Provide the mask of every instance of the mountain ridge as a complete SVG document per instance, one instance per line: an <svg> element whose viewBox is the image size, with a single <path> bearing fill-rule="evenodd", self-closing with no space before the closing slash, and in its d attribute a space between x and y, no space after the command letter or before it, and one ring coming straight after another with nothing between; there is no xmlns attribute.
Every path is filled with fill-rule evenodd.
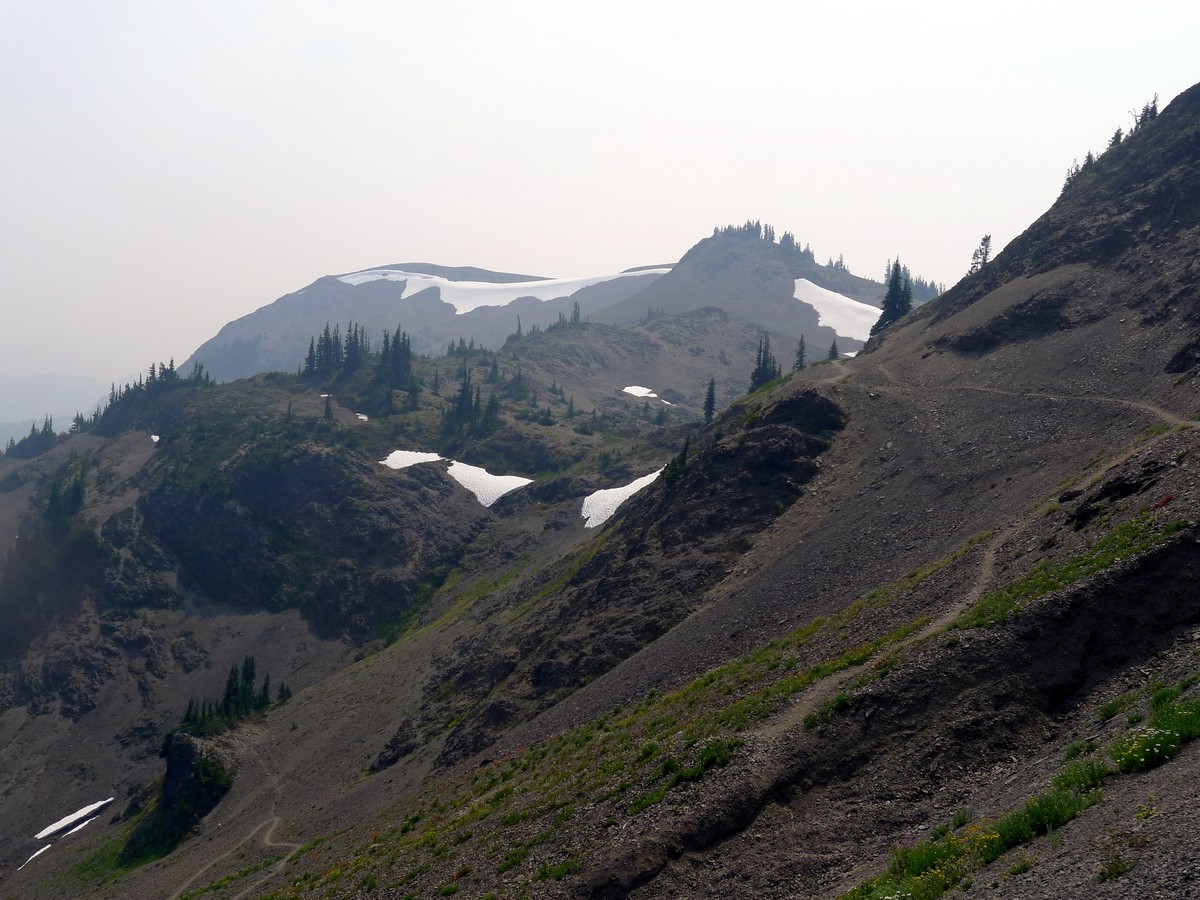
<svg viewBox="0 0 1200 900"><path fill-rule="evenodd" d="M723 234L701 241L674 266L629 268L609 278L557 279L424 264L374 268L316 279L313 283L223 327L218 334L201 345L182 367L185 371L198 362L220 380L272 370L295 371L309 342L326 324L360 325L375 341L385 329L405 329L418 353L435 354L460 337L488 349L498 349L506 336L520 329L543 328L577 314L586 320L631 326L662 313L675 315L713 306L748 320L786 345L794 345L803 334L812 347L828 347L839 337L850 351L861 345L861 339L819 323L819 315L808 302L797 298L794 281L805 276L823 288L878 305L884 287L838 268L816 265L810 252L765 239L761 235ZM514 291L480 290L485 285L505 286L528 284L530 296L507 296ZM664 276L668 282L642 297L643 291ZM404 278L406 271L422 278Z"/></svg>
<svg viewBox="0 0 1200 900"><path fill-rule="evenodd" d="M417 410L357 414L382 389L373 369L309 378L266 374L246 382L133 392L98 432L78 435L35 461L0 461L0 515L37 514L46 528L94 521L129 592L156 578L195 606L237 590L236 550L281 567L290 552L339 587L317 609L331 615L357 567L396 564L400 539L370 541L370 522L426 498L451 496L456 506L436 512L454 552L439 551L433 526L408 579L416 602L383 639L344 641L292 630L270 665L301 686L293 698L223 739L237 773L222 803L172 855L104 881L98 861L140 813L135 795L171 713L167 688L191 652L220 660L208 683L245 644L219 628L199 628L176 656L169 623L190 621L186 605L86 625L115 647L153 648L163 670L101 676L95 709L78 711L78 728L125 709L133 761L112 750L97 771L70 774L61 697L41 717L8 703L0 726L42 755L21 759L3 790L24 804L9 822L10 873L28 853L32 801L54 772L84 800L116 781L127 798L119 819L51 850L9 883L24 895L168 896L190 890L281 896L486 893L553 897L804 896L882 897L915 890L975 897L1188 895L1197 812L1187 798L1200 762L1200 669L1194 655L1200 551L1200 441L1192 348L1200 293L1200 213L1188 175L1200 161L1200 85L1082 172L1048 213L981 270L878 334L855 360L822 361L742 396L732 372L713 422L704 422L701 373L722 344L738 367L750 364L737 339L754 327L730 311L683 311L632 328L571 321L448 361L420 360ZM430 470L385 472L377 461L393 449L434 450L480 461L543 458L543 478L484 511ZM622 397L617 382L644 348L683 369L702 326L709 329L676 410ZM660 466L665 471L597 532L584 530L578 501L595 487L624 483ZM493 363L505 424L491 434L455 422ZM203 566L179 566L192 530L228 550ZM75 664L24 657L16 689ZM1148 724L1177 740L1170 753L1137 761ZM267 603L251 648L266 653L276 616ZM141 718L126 709L112 683L152 704ZM201 569L231 581L205 588ZM178 533L158 554L164 522ZM787 291L783 266L764 275ZM270 602L272 584L249 592Z"/></svg>

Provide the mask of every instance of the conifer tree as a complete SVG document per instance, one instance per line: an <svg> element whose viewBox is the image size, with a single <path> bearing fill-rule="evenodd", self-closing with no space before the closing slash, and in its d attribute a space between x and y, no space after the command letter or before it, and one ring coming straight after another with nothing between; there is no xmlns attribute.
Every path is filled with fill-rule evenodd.
<svg viewBox="0 0 1200 900"><path fill-rule="evenodd" d="M911 282L898 258L891 263L891 268L887 283L887 291L883 300L881 314L869 332L873 336L911 311L912 299L912 289Z"/></svg>
<svg viewBox="0 0 1200 900"><path fill-rule="evenodd" d="M221 706L225 719L232 719L236 714L238 707L240 688L240 675L238 666L234 663L229 674Z"/></svg>
<svg viewBox="0 0 1200 900"><path fill-rule="evenodd" d="M801 335L797 344L793 369L798 371L805 367L806 350L805 343L805 337Z"/></svg>
<svg viewBox="0 0 1200 900"><path fill-rule="evenodd" d="M991 235L987 234L982 237L980 244L972 254L972 262L967 275L974 275L990 261L991 247ZM1086 164L1091 164L1094 160L1089 150L1088 159Z"/></svg>
<svg viewBox="0 0 1200 900"><path fill-rule="evenodd" d="M840 357L840 352L835 338L832 342L828 352L827 359L837 361Z"/></svg>
<svg viewBox="0 0 1200 900"><path fill-rule="evenodd" d="M781 368L772 353L770 347L769 335L764 334L760 338L756 357L755 366L752 372L749 392L752 392L781 375Z"/></svg>
<svg viewBox="0 0 1200 900"><path fill-rule="evenodd" d="M713 420L715 409L715 377L710 376L707 388L703 407L705 424L711 424Z"/></svg>
<svg viewBox="0 0 1200 900"><path fill-rule="evenodd" d="M679 479L684 475L688 467L688 459L690 447L690 435L687 435L682 450L677 456L672 458L664 468L661 476L667 493L671 493Z"/></svg>

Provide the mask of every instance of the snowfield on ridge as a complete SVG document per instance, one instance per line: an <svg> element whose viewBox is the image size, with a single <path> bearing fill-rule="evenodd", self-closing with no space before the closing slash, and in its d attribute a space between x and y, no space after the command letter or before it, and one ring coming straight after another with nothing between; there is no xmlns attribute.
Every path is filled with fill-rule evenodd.
<svg viewBox="0 0 1200 900"><path fill-rule="evenodd" d="M795 298L815 308L819 317L819 324L833 329L837 334L865 342L870 336L870 329L880 317L881 309L818 286L803 277L795 280Z"/></svg>
<svg viewBox="0 0 1200 900"><path fill-rule="evenodd" d="M371 269L339 276L338 281L354 286L381 280L406 282L400 299L407 299L419 292L431 288L437 288L441 300L453 306L458 316L482 307L507 305L518 298L529 297L544 301L567 297L583 288L621 278L667 273L671 267L663 267L625 272L616 274L577 278L555 278L523 282L499 283L449 280L443 277L410 272L398 269Z"/></svg>
<svg viewBox="0 0 1200 900"><path fill-rule="evenodd" d="M626 500L655 481L661 473L661 468L622 487L598 490L587 496L583 501L581 514L585 521L585 528L595 528L604 524Z"/></svg>

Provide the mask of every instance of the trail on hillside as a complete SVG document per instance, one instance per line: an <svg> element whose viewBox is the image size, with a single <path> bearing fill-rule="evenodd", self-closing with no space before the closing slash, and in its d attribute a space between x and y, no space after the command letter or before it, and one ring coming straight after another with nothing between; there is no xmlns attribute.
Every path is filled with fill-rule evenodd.
<svg viewBox="0 0 1200 900"><path fill-rule="evenodd" d="M291 853L301 848L300 844L274 841L274 833L280 821L280 816L271 816L259 822L244 837L225 852L213 858L194 872L191 877L172 894L170 900L178 900L190 886L194 884L208 870L237 852L261 831L261 845L266 848L283 848L290 851L281 855L266 871L264 875L235 896L235 900L250 896L255 889L274 875L290 859Z"/></svg>
<svg viewBox="0 0 1200 900"><path fill-rule="evenodd" d="M1124 398L1090 395L1059 394L1041 391L1016 391L984 386L950 385L946 389L964 391L968 391L1020 398L1037 398L1065 402L1076 402L1080 401L1119 405L1144 411L1161 419L1168 424L1191 427L1197 424L1194 420L1184 418L1158 406L1146 402ZM878 367L887 374L883 367Z"/></svg>
<svg viewBox="0 0 1200 900"><path fill-rule="evenodd" d="M805 729L805 720L869 672L876 659L871 659L814 683L757 728L744 734L749 756L754 762L734 790L752 796L753 813L746 817L685 824L677 834L690 846L689 836L708 846L724 842L752 829L781 787L792 778L788 749ZM997 584L997 559L1003 547L1042 519L1049 498L1039 498L1026 512L989 535L981 544L978 564L972 585L919 631L904 639L903 646L912 647L930 639L957 621ZM1122 398L1065 396L1042 392L1024 392L985 388L954 387L959 390L970 390L1026 398L1035 397L1065 402L1090 401L1120 405L1146 412L1174 427L1200 428L1200 422L1185 419L1152 404ZM1172 432L1165 430L1113 451L1076 483L1084 490L1091 489L1115 468L1158 444ZM848 376L840 364L834 374L820 379L820 383L837 383ZM881 366L876 368L897 387L906 388Z"/></svg>

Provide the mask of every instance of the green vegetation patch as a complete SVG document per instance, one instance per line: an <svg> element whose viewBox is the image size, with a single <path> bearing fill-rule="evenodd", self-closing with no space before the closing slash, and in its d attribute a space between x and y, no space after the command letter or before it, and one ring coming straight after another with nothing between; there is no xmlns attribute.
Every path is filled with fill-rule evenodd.
<svg viewBox="0 0 1200 900"><path fill-rule="evenodd" d="M276 894L282 898L353 876L357 881L383 865L393 869L401 860L409 873L427 872L424 896L449 881L447 861L459 852L457 840L468 831L494 860L495 872L508 885L569 877L567 862L579 858L567 839L566 827L580 806L605 806L610 826L623 816L636 815L690 785L700 790L713 771L735 760L743 730L779 710L793 695L826 677L867 662L927 626L927 618L907 623L876 639L857 644L860 622L964 555L987 536L979 534L952 555L907 573L901 580L857 599L839 614L817 620L741 658L711 670L677 691L651 695L637 706L617 710L485 766L468 776L445 786L375 837L347 862ZM546 591L559 589L590 560L603 542L604 536L567 561L556 573L559 577L513 611L518 616L531 609ZM818 637L844 649L816 663L801 668L800 658ZM845 695L829 709L830 717L850 700ZM557 856L542 857L538 848L555 846ZM429 880L442 870L442 882Z"/></svg>
<svg viewBox="0 0 1200 900"><path fill-rule="evenodd" d="M1021 605L1101 572L1118 562L1153 547L1170 534L1185 526L1181 523L1170 523L1160 528L1149 512L1144 512L1114 527L1087 551L1062 562L1043 560L1023 577L998 590L987 593L950 628L990 627L1004 622L1018 611Z"/></svg>
<svg viewBox="0 0 1200 900"><path fill-rule="evenodd" d="M631 811L639 812L661 801L670 790L682 784L700 781L707 772L716 767L724 767L730 761L733 751L742 745L742 741L737 739L710 741L701 749L693 766L686 768L671 756L658 768L657 777L661 778L669 775L670 779L663 786L640 797L632 804Z"/></svg>
<svg viewBox="0 0 1200 900"><path fill-rule="evenodd" d="M933 900L964 883L973 871L998 859L1009 850L1054 833L1103 798L1101 788L1109 778L1141 771L1166 763L1187 742L1200 736L1200 699L1178 700L1180 695L1197 682L1187 678L1177 686L1151 685L1149 700L1151 708L1149 725L1120 735L1109 745L1108 754L1118 768L1109 767L1103 758L1082 747L1059 771L1049 789L1028 799L1021 807L990 821L964 828L966 817L956 815L951 827L935 829L931 838L909 846L894 848L890 867L882 876L866 881L841 896L840 900L881 900L904 897ZM1113 854L1099 876L1101 881L1117 878L1130 867ZM1007 871L1014 874L1028 869L1021 860Z"/></svg>

